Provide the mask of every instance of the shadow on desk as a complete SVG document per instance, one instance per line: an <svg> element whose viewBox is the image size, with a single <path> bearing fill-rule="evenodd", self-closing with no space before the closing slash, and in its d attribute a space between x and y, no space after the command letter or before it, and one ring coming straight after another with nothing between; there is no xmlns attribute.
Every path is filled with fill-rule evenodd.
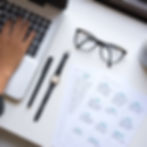
<svg viewBox="0 0 147 147"><path fill-rule="evenodd" d="M13 134L7 132L1 129L0 130L0 146L3 147L21 147L19 146L24 147L37 147L37 145L35 145L22 139L18 137L13 135Z"/></svg>

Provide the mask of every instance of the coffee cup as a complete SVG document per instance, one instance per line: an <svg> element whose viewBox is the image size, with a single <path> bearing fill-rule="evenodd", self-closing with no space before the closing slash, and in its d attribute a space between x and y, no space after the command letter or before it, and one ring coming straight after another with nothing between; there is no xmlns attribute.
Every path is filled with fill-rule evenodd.
<svg viewBox="0 0 147 147"><path fill-rule="evenodd" d="M141 50L139 58L141 64L147 71L147 43L145 44L144 44Z"/></svg>

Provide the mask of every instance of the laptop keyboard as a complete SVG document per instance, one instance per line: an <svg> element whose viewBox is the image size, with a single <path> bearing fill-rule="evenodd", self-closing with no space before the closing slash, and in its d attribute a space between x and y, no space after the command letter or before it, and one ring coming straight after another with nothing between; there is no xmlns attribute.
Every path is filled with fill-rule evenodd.
<svg viewBox="0 0 147 147"><path fill-rule="evenodd" d="M0 29L2 28L5 22L9 19L11 19L15 21L18 17L20 17L24 19L29 21L30 23L30 27L28 31L28 34L31 30L35 30L36 32L36 36L34 40L30 46L27 52L27 54L28 54L33 57L36 55L40 47L40 45L50 25L50 21L44 18L43 17L33 13L12 3L8 2L4 1L6 2L1 3L0 6Z"/></svg>

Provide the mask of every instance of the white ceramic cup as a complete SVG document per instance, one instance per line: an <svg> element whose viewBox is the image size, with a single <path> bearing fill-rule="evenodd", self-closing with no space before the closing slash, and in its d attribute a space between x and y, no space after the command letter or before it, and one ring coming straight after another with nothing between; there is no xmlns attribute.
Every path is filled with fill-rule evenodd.
<svg viewBox="0 0 147 147"><path fill-rule="evenodd" d="M147 43L145 43L142 48L141 51L141 52L139 57L141 65L146 69L147 69Z"/></svg>

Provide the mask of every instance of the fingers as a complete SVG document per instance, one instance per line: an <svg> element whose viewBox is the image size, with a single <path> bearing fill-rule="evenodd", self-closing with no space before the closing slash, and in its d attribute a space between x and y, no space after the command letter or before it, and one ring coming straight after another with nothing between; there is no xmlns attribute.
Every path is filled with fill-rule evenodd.
<svg viewBox="0 0 147 147"><path fill-rule="evenodd" d="M10 20L8 20L4 25L2 29L2 34L5 35L9 35L10 34L12 30L12 26L13 22Z"/></svg>
<svg viewBox="0 0 147 147"><path fill-rule="evenodd" d="M24 21L24 22L21 29L21 37L24 41L24 38L26 35L28 31L29 27L29 25L30 25L28 21Z"/></svg>
<svg viewBox="0 0 147 147"><path fill-rule="evenodd" d="M2 34L7 35L13 35L17 37L19 39L24 39L25 36L29 28L29 22L27 21L22 20L24 19L18 18L14 25L13 25L13 21L9 20L6 22L2 29ZM13 28L11 27L13 26Z"/></svg>
<svg viewBox="0 0 147 147"><path fill-rule="evenodd" d="M26 51L31 44L36 34L33 30L29 35L27 35L29 27L29 22L20 18L18 18L16 22L15 21L15 25L12 21L8 20L10 21L7 21L2 30L2 35L4 35L11 39L15 40L15 42L23 44L22 45L23 50L24 48L24 52Z"/></svg>
<svg viewBox="0 0 147 147"><path fill-rule="evenodd" d="M34 31L33 30L25 40L24 42L25 44L25 52L31 44L34 39L36 35L36 32Z"/></svg>
<svg viewBox="0 0 147 147"><path fill-rule="evenodd" d="M27 23L22 20L24 19L18 18L15 24L14 23L12 34L16 36L20 39L22 39L23 36L24 38L24 27L25 25L23 24ZM27 27L28 27L28 26L27 25Z"/></svg>

